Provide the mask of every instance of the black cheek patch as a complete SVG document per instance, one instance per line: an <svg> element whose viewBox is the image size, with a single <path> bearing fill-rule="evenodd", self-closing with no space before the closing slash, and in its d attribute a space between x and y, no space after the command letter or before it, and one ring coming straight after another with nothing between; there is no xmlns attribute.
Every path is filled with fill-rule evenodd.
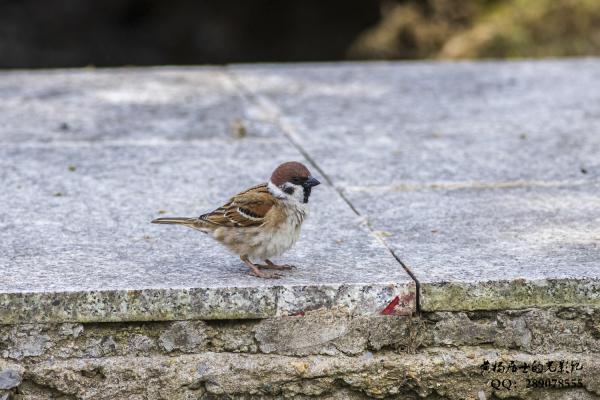
<svg viewBox="0 0 600 400"><path fill-rule="evenodd" d="M308 203L309 197L311 193L311 187L305 187L304 190L304 203Z"/></svg>
<svg viewBox="0 0 600 400"><path fill-rule="evenodd" d="M292 187L287 187L283 188L283 190L286 194L291 195L294 193L294 188Z"/></svg>

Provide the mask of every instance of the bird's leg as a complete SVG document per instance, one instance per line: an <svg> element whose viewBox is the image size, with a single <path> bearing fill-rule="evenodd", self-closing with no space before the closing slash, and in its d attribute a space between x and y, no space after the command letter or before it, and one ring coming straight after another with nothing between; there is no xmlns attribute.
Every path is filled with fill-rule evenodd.
<svg viewBox="0 0 600 400"><path fill-rule="evenodd" d="M280 278L280 275L274 272L269 273L265 272L259 270L258 267L249 260L248 256L244 255L240 256L240 258L251 270L250 275L262 278L270 279L268 278L275 279Z"/></svg>
<svg viewBox="0 0 600 400"><path fill-rule="evenodd" d="M269 260L270 259L265 259L266 265L258 265L261 267L267 269L284 270L288 270L295 269L296 267L292 265L282 264L283 265L276 264Z"/></svg>

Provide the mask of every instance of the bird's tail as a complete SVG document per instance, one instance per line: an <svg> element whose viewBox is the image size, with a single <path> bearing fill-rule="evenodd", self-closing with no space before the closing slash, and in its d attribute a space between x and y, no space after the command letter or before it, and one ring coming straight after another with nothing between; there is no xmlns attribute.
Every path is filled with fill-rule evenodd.
<svg viewBox="0 0 600 400"><path fill-rule="evenodd" d="M177 224L186 225L190 226L195 224L198 220L198 218L180 217L167 217L163 218L158 218L151 221L151 223L160 224Z"/></svg>

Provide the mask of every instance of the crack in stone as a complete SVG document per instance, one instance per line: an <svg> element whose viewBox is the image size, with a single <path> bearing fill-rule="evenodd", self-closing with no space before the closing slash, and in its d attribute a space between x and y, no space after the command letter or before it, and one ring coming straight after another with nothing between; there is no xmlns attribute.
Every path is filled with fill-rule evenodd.
<svg viewBox="0 0 600 400"><path fill-rule="evenodd" d="M250 89L238 78L234 72L225 70L223 73L242 94L243 97L249 102L253 102L266 113L265 117L269 119L272 123L280 127L284 134L290 142L302 155L311 165L315 170L319 172L329 186L333 188L340 197L357 216L364 217L349 199L340 188L336 186L331 178L302 145L291 123L285 121L280 109L274 104L263 96L261 96ZM406 264L401 261L400 258L388 244L377 232L371 224L367 217L365 221L366 226L371 233L390 253L407 273L415 283L416 288L415 305L415 312L420 314L420 284L415 275Z"/></svg>

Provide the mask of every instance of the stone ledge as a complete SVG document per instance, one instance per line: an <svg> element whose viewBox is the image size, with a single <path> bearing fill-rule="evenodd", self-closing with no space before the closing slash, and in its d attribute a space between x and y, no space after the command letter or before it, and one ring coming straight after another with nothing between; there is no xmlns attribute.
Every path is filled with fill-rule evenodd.
<svg viewBox="0 0 600 400"><path fill-rule="evenodd" d="M317 309L327 309L352 315L376 315L393 303L390 314L403 315L415 312L416 285L387 248L369 231L333 189L324 183L312 194L313 209L296 248L285 255L284 261L299 266L280 280L263 280L249 276L240 260L203 235L190 229L151 225L149 221L163 214L193 216L215 209L237 192L264 181L281 161L296 160L307 162L300 151L291 145L279 127L263 116L221 68L153 68L92 71L12 72L0 74L1 117L6 122L0 126L0 175L4 188L0 195L0 242L4 243L0 251L0 324L39 322L105 322L196 319L249 319L302 313ZM243 133L232 128L237 124L243 124Z"/></svg>
<svg viewBox="0 0 600 400"><path fill-rule="evenodd" d="M299 313L321 308L366 315L378 313L397 300L396 314L415 312L416 283L390 253L390 248L418 282L421 310L485 310L598 304L598 176L598 116L597 59L470 63L347 63L323 65L235 66L224 68L141 68L135 69L1 72L0 77L0 177L6 189L0 194L0 218L1 322L115 321L181 318L255 318ZM278 162L289 159L305 160L306 154L330 183L314 193L315 210L297 247L285 259L302 267L279 282L260 282L246 276L240 262L193 232L147 225L148 221L166 210L171 214L194 215L214 208L236 191L263 180ZM35 306L34 298L42 301L46 308ZM240 288L234 297L228 288Z"/></svg>
<svg viewBox="0 0 600 400"><path fill-rule="evenodd" d="M313 310L325 309L350 315L367 315L380 314L394 301L394 308L388 314L399 315L408 315L414 312L414 285L390 282L379 284L339 284L279 285L191 288L119 290L88 290L76 292L30 292L0 293L0 324L9 324L43 322L49 323L72 322L166 321L194 319L208 320L249 319L301 314Z"/></svg>

